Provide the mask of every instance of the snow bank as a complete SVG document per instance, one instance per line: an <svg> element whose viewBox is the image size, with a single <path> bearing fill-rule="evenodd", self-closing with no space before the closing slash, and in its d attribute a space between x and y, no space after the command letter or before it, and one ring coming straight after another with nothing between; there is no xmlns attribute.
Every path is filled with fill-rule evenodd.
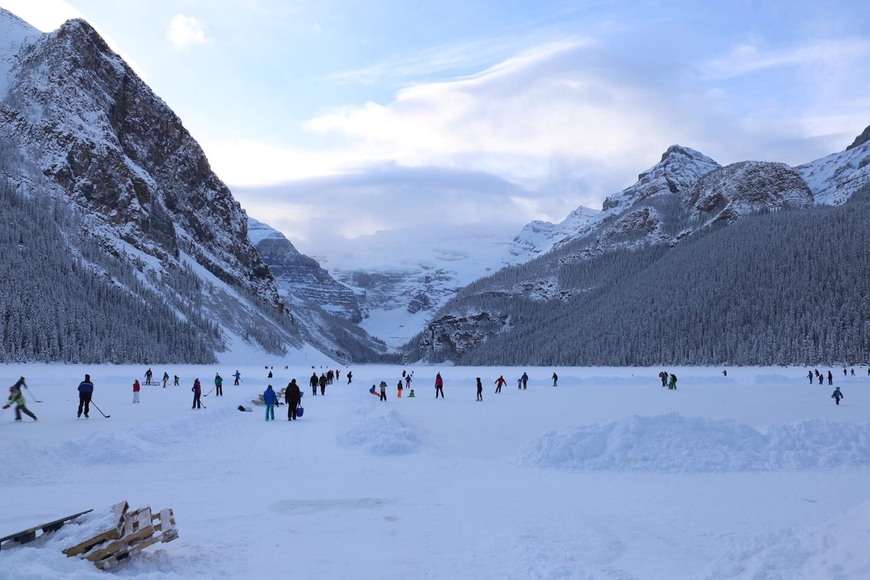
<svg viewBox="0 0 870 580"><path fill-rule="evenodd" d="M517 460L521 466L544 467L581 471L592 470L675 472L709 472L764 471L866 467L870 464L870 424L850 424L821 420L810 420L788 425L770 425L761 431L737 421L686 417L673 413L652 417L634 416L601 425L581 425L562 431L550 431L521 446Z"/></svg>
<svg viewBox="0 0 870 580"><path fill-rule="evenodd" d="M856 547L867 546L870 541L870 527L866 526L870 518L870 503L865 503L855 509L849 510L820 526L787 528L772 534L760 535L733 548L707 566L700 577L710 579L735 578L756 578L792 580L827 578L870 578L870 565L866 559L855 552Z"/></svg>
<svg viewBox="0 0 870 580"><path fill-rule="evenodd" d="M350 428L340 433L337 438L339 446L360 448L370 454L385 456L410 454L416 452L420 447L425 445L426 437L422 432L403 418L399 413L385 405L375 406L367 406L363 405L356 410L356 414L350 422Z"/></svg>

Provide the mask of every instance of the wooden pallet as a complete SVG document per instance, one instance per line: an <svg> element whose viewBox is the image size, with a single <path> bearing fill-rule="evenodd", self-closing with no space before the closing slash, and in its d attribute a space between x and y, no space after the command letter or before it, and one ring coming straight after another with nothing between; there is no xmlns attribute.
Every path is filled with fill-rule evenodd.
<svg viewBox="0 0 870 580"><path fill-rule="evenodd" d="M89 513L94 510L90 509L85 511L80 512L43 524L38 525L16 533L0 538L0 550L2 550L3 543L9 541L13 541L19 544L24 544L33 541L37 538L37 532L41 530L40 536L58 530L66 523L82 515Z"/></svg>
<svg viewBox="0 0 870 580"><path fill-rule="evenodd" d="M114 527L104 530L85 541L64 551L67 556L78 556L94 563L98 569L107 570L119 564L141 550L158 542L168 542L179 538L172 509L165 509L155 514L147 507L128 511L128 504L124 502L113 507L113 511L116 515Z"/></svg>
<svg viewBox="0 0 870 580"><path fill-rule="evenodd" d="M113 514L113 525L81 543L66 549L62 552L69 557L80 555L90 550L99 544L109 540L117 539L121 537L124 525L124 518L129 507L127 502L123 501L112 506L111 510Z"/></svg>

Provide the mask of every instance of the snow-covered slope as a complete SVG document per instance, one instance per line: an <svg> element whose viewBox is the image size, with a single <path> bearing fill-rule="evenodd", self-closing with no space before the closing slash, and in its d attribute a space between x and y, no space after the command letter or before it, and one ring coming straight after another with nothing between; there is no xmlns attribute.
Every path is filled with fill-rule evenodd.
<svg viewBox="0 0 870 580"><path fill-rule="evenodd" d="M510 252L513 263L522 263L550 250L559 244L578 235L593 218L601 212L582 206L574 210L561 222L557 224L536 220L529 223L522 230L513 240Z"/></svg>
<svg viewBox="0 0 870 580"><path fill-rule="evenodd" d="M340 282L355 291L366 316L359 325L370 334L379 337L392 347L398 347L422 329L433 313L452 297L458 289L485 275L510 263L511 240L515 232L511 226L488 225L450 226L434 228L422 224L414 227L378 233L353 239L332 255L319 258L320 263Z"/></svg>
<svg viewBox="0 0 870 580"><path fill-rule="evenodd" d="M8 87L8 79L10 70L16 61L17 56L23 45L33 42L41 36L41 32L16 16L0 7L0 99L4 98Z"/></svg>
<svg viewBox="0 0 870 580"><path fill-rule="evenodd" d="M845 151L833 154L803 165L796 167L806 183L813 192L816 204L825 205L838 205L843 203L862 185L870 180L870 141L867 136L870 132L869 126Z"/></svg>

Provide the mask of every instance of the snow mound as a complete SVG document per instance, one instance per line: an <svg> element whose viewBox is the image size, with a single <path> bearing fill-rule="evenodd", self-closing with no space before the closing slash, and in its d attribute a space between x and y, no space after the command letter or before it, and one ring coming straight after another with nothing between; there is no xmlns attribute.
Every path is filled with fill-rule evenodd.
<svg viewBox="0 0 870 580"><path fill-rule="evenodd" d="M848 511L819 526L814 527L788 528L772 534L760 535L731 548L708 566L700 577L707 579L738 578L758 578L792 580L827 578L870 578L870 565L867 558L855 553L855 546L866 546L870 539L870 529L865 523L870 520L870 503L866 503Z"/></svg>
<svg viewBox="0 0 870 580"><path fill-rule="evenodd" d="M870 424L846 424L833 421L811 420L789 425L770 425L762 431L737 421L685 417L675 413L653 417L634 416L602 425L581 425L562 431L550 431L522 445L517 458L519 465L582 471L717 472L831 469L849 467L867 467L870 463Z"/></svg>
<svg viewBox="0 0 870 580"><path fill-rule="evenodd" d="M356 415L351 422L349 429L340 434L337 439L338 444L344 447L353 447L360 448L373 455L388 456L412 454L425 444L426 439L422 432L403 418L399 413L385 405L358 408Z"/></svg>

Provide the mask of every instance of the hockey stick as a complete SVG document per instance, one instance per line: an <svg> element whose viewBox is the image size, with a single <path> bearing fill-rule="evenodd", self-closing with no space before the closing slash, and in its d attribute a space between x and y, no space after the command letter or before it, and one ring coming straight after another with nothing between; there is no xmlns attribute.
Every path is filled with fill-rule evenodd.
<svg viewBox="0 0 870 580"><path fill-rule="evenodd" d="M214 391L216 387L213 387L209 392L204 395L202 395L206 397Z"/></svg>
<svg viewBox="0 0 870 580"><path fill-rule="evenodd" d="M30 389L30 388L25 385L24 386L28 392L33 398L34 402L39 403L44 402L38 399L37 399Z"/></svg>
<svg viewBox="0 0 870 580"><path fill-rule="evenodd" d="M104 418L110 418L110 415L107 415L101 411L101 409L92 401L89 403L96 408Z"/></svg>

